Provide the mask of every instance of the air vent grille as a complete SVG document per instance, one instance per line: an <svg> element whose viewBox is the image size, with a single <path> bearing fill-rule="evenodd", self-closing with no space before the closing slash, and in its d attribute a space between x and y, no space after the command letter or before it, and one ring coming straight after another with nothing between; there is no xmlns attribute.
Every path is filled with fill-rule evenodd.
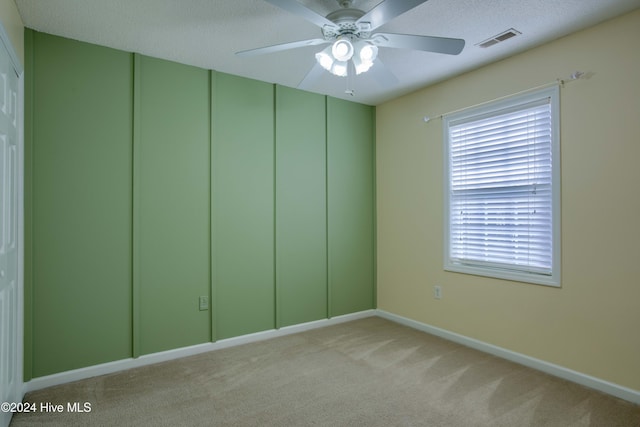
<svg viewBox="0 0 640 427"><path fill-rule="evenodd" d="M486 48L506 40L521 34L522 33L512 28L511 28L503 32L481 42L476 45L482 48Z"/></svg>

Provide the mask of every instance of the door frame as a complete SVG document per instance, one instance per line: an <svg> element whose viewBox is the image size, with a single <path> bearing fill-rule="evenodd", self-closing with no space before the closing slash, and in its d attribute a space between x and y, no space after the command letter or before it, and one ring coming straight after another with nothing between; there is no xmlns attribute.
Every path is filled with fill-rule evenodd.
<svg viewBox="0 0 640 427"><path fill-rule="evenodd" d="M24 380L24 69L7 32L4 26L0 21L0 49L4 49L9 55L11 63L18 78L17 121L17 157L16 161L17 185L17 281L17 339L18 345L16 357L17 381L18 401L22 401L25 391Z"/></svg>

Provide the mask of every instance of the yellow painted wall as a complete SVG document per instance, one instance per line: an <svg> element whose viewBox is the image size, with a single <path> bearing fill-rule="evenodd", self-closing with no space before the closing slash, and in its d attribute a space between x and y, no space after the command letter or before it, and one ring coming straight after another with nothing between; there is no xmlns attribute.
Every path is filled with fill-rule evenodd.
<svg viewBox="0 0 640 427"><path fill-rule="evenodd" d="M22 64L24 65L24 26L16 6L14 0L0 0L0 21L10 38L17 55Z"/></svg>
<svg viewBox="0 0 640 427"><path fill-rule="evenodd" d="M378 308L640 391L640 166L640 48L640 9L630 13L499 62L377 106L377 228ZM441 119L423 123L422 117L459 109L567 77L576 70L587 72L587 78L567 83L561 90L562 261L562 288L556 288L447 272L443 270L443 152ZM435 284L443 286L443 300L434 300L432 292Z"/></svg>

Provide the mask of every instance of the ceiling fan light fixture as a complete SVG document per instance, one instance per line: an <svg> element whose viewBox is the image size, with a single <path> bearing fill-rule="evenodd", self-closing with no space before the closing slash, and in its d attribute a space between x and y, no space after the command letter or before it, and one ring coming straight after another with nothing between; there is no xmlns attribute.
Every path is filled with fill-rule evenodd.
<svg viewBox="0 0 640 427"><path fill-rule="evenodd" d="M378 47L372 44L367 42L363 42L364 46L360 49L359 56L362 61L368 61L372 62L376 59L378 51Z"/></svg>
<svg viewBox="0 0 640 427"><path fill-rule="evenodd" d="M318 63L326 70L330 72L335 61L331 53L331 46L330 46L320 52L316 53L315 57Z"/></svg>
<svg viewBox="0 0 640 427"><path fill-rule="evenodd" d="M348 75L349 71L349 59L353 62L355 73L358 75L367 71L372 67L378 53L378 47L370 41L360 40L355 43L351 43L348 39L341 38L321 51L315 54L316 60L321 67L335 75L343 77Z"/></svg>
<svg viewBox="0 0 640 427"><path fill-rule="evenodd" d="M343 77L347 76L348 72L348 63L345 61L336 61L333 65L329 71L333 74L337 76Z"/></svg>
<svg viewBox="0 0 640 427"><path fill-rule="evenodd" d="M372 67L374 62L377 57L378 51L378 47L372 43L367 41L359 41L356 45L356 53L353 58L356 74L360 74L366 72Z"/></svg>
<svg viewBox="0 0 640 427"><path fill-rule="evenodd" d="M352 58L354 52L354 48L352 43L348 39L340 38L334 42L331 48L332 53L334 58L338 61L345 62Z"/></svg>
<svg viewBox="0 0 640 427"><path fill-rule="evenodd" d="M368 71L373 65L372 61L363 62L358 60L354 58L354 63L356 75L358 75Z"/></svg>
<svg viewBox="0 0 640 427"><path fill-rule="evenodd" d="M319 52L315 56L317 61L320 66L334 75L342 77L347 76L348 72L348 60L341 60L333 54L335 42L334 45L331 45ZM352 50L354 49L350 42L347 41ZM353 56L353 52L352 52L350 58Z"/></svg>

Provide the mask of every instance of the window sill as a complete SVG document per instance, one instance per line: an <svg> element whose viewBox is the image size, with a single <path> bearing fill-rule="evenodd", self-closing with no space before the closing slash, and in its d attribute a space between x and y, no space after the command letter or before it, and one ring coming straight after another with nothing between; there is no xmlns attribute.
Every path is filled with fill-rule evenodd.
<svg viewBox="0 0 640 427"><path fill-rule="evenodd" d="M444 270L447 271L473 275L513 281L526 283L561 288L560 274L548 275L536 274L496 268L467 265L456 263L445 263Z"/></svg>

